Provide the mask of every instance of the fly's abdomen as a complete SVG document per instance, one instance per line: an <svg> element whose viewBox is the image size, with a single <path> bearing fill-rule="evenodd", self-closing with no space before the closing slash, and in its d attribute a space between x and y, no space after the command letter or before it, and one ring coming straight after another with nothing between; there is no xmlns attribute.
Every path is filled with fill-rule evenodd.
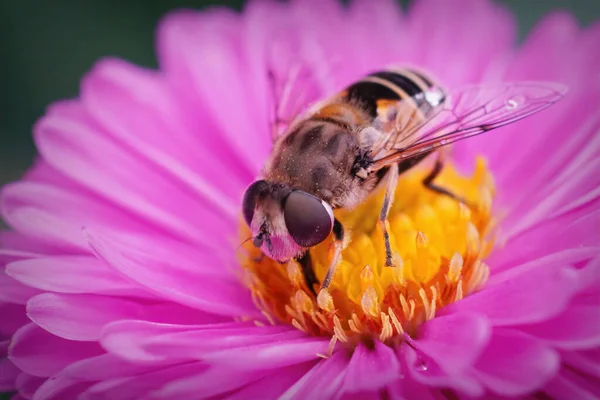
<svg viewBox="0 0 600 400"><path fill-rule="evenodd" d="M367 112L370 117L374 119L378 116L378 110L384 104L397 101L404 101L421 111L423 116L427 116L444 100L445 96L429 77L420 72L410 69L403 69L393 70L389 69L373 73L348 87L343 94L347 101L358 105ZM439 95L430 95L435 89Z"/></svg>

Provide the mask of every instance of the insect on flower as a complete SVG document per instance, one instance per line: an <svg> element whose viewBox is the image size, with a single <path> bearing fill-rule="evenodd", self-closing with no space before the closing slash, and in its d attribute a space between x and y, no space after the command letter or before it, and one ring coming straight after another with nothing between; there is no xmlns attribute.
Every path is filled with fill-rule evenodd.
<svg viewBox="0 0 600 400"><path fill-rule="evenodd" d="M333 232L335 240L333 256L320 289L327 289L341 259L344 239L344 228L332 211L338 208L351 209L361 203L378 187L385 185L385 194L378 221L384 237L386 267L394 264L386 222L395 191L398 176L431 155L437 153L435 164L422 183L430 190L462 201L460 194L449 191L433 182L443 167L444 159L439 149L457 141L501 127L543 110L564 96L567 89L558 84L542 82L517 82L470 86L448 93L421 71L404 68L383 70L371 74L352 84L332 97L318 103L299 115L283 130L273 129L274 147L263 171L264 177L249 186L243 198L243 216L252 233L253 243L266 255L280 262L295 258L300 263L308 288L316 294L314 285L318 283L313 270L308 249L322 242Z"/></svg>

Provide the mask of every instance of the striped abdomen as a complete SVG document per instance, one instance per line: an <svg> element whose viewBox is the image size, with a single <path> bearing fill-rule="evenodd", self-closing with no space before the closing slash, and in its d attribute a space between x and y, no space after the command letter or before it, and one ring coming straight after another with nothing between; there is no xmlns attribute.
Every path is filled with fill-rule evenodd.
<svg viewBox="0 0 600 400"><path fill-rule="evenodd" d="M411 69L401 69L397 70L386 70L373 73L353 84L340 94L349 102L358 105L368 113L370 117L374 119L378 116L378 107L387 102L403 100L407 102L420 110L423 116L429 115L435 107L439 105L444 99L444 95L440 96L425 96L435 88L438 92L440 88L435 86L431 79L426 76L422 73Z"/></svg>

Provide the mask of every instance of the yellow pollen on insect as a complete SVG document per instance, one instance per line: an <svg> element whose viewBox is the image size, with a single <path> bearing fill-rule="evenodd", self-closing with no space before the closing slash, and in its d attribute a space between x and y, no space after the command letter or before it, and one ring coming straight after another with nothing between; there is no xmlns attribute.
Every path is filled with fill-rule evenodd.
<svg viewBox="0 0 600 400"><path fill-rule="evenodd" d="M493 248L493 232L496 224L492 214L493 199L495 194L494 181L483 159L477 158L473 174L466 177L448 162L434 183L467 200L465 204L427 189L421 183L429 170L427 166L416 168L401 175L387 222L394 265L390 267L385 266L385 245L378 217L383 199L383 190L378 190L361 205L353 210L337 210L335 214L342 223L347 233L342 259L328 289L322 291L317 285L313 288L317 296L306 286L302 268L295 260L282 264L265 257L250 242L242 245L239 257L245 273L244 282L250 289L255 303L270 324L287 323L308 334L330 337L329 351L339 344L354 346L360 342L376 339L389 344L404 340L406 335L414 336L422 323L435 317L442 308L477 291L487 281L489 269L484 260ZM310 250L314 271L319 281L323 281L334 252L332 234L327 240ZM242 235L248 238L248 232L244 225Z"/></svg>

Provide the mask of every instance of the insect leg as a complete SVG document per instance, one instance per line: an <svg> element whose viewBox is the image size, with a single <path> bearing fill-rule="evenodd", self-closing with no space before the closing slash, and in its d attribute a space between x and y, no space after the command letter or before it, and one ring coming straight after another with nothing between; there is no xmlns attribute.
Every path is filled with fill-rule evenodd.
<svg viewBox="0 0 600 400"><path fill-rule="evenodd" d="M426 188L440 194L448 196L464 204L468 205L467 201L463 198L436 184L432 182L439 174L443 168L444 162L443 157L440 152L434 166L430 173L424 178L423 183Z"/></svg>
<svg viewBox="0 0 600 400"><path fill-rule="evenodd" d="M302 268L302 272L307 286L316 298L316 292L313 285L320 283L319 282L314 272L311 256L309 251L306 251L300 258L296 259Z"/></svg>
<svg viewBox="0 0 600 400"><path fill-rule="evenodd" d="M343 249L344 231L343 227L340 222L336 219L334 219L333 231L335 240L334 245L334 255L332 259L326 275L322 285L321 290L328 288L334 275L339 263L341 260L341 254Z"/></svg>
<svg viewBox="0 0 600 400"><path fill-rule="evenodd" d="M388 173L386 189L383 202L378 221L384 237L386 256L386 261L385 265L388 267L392 267L392 254L390 241L386 223L388 214L392 204L397 184L399 172L397 167L395 165L390 168Z"/></svg>

